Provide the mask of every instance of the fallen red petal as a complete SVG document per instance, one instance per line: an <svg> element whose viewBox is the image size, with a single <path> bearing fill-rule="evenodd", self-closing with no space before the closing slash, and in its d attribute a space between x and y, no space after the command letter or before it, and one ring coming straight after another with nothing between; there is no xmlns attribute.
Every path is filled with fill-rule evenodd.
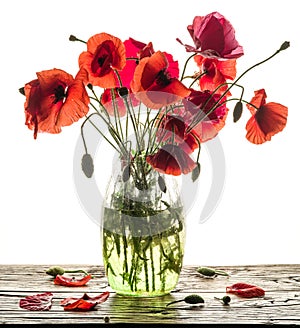
<svg viewBox="0 0 300 328"><path fill-rule="evenodd" d="M63 276L61 275L57 275L54 280L54 284L59 285L70 287L74 287L85 286L87 283L92 277L91 275L87 275L80 279L76 279L68 277Z"/></svg>
<svg viewBox="0 0 300 328"><path fill-rule="evenodd" d="M245 283L237 283L233 285L226 287L226 292L229 293L234 294L238 296L246 298L261 297L265 295L265 291L260 287L253 285L252 285Z"/></svg>
<svg viewBox="0 0 300 328"><path fill-rule="evenodd" d="M63 307L64 305L64 310L69 311L89 311L93 309L96 305L104 302L108 299L109 295L109 292L102 292L104 293L98 295L94 297L91 297L85 293L83 295L81 298L67 298L63 299L60 303Z"/></svg>
<svg viewBox="0 0 300 328"><path fill-rule="evenodd" d="M51 308L52 304L53 294L50 292L45 292L45 293L28 296L22 299L20 299L19 306L27 310L34 311L49 311Z"/></svg>

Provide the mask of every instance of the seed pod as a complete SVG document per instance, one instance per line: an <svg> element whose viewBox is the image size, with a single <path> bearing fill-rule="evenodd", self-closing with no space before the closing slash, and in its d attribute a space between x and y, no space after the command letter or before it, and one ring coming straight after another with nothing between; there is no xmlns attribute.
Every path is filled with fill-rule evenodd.
<svg viewBox="0 0 300 328"><path fill-rule="evenodd" d="M91 156L91 155L86 153L82 158L82 162L81 163L82 169L85 175L89 178L91 178L93 174L94 170L94 166L92 157Z"/></svg>
<svg viewBox="0 0 300 328"><path fill-rule="evenodd" d="M234 108L233 115L233 119L234 123L238 121L241 117L243 110L243 105L241 101L238 101L235 106Z"/></svg>
<svg viewBox="0 0 300 328"><path fill-rule="evenodd" d="M166 186L165 182L162 176L159 176L158 179L158 184L161 190L161 191L165 193L167 189Z"/></svg>

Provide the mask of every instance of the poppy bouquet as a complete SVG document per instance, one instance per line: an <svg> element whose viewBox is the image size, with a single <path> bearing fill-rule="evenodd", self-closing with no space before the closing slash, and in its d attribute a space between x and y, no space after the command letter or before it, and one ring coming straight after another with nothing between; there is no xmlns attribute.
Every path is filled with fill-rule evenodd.
<svg viewBox="0 0 300 328"><path fill-rule="evenodd" d="M94 169L94 161L86 141L86 127L91 126L117 151L120 170L103 207L103 255L106 273L111 287L122 295L157 296L170 292L176 284L183 262L185 231L183 207L175 185L167 183L170 177L190 174L193 182L200 175L200 160L201 144L215 138L224 126L229 112L229 104L233 104L233 121L238 121L242 114L244 105L249 109L250 117L246 125L246 138L255 145L268 141L286 126L288 112L286 107L278 103L265 101L267 97L264 89L256 90L251 101L244 100L244 87L237 82L250 70L262 64L290 46L286 41L274 54L249 68L237 77L236 60L244 54L243 48L235 38L235 31L230 22L217 11L204 16L196 16L187 29L192 39L189 46L177 38L177 44L188 53L181 73L178 62L168 51L156 50L152 42L145 43L131 38L123 41L117 37L104 32L93 35L86 41L70 35L70 41L82 42L86 47L78 57L79 68L75 77L61 69L45 70L37 73L37 77L19 90L25 95L25 124L32 130L35 139L40 132L60 133L62 128L82 119L81 132L85 153L82 158L82 169L87 177L92 177ZM240 91L237 98L232 96L233 87ZM190 74L186 73L191 66L195 70Z"/></svg>
<svg viewBox="0 0 300 328"><path fill-rule="evenodd" d="M236 60L243 55L243 47L236 41L234 29L229 21L217 11L204 16L196 16L187 29L192 39L192 45L188 45L177 39L178 43L185 47L188 57L180 75L178 63L169 52L155 50L151 42L145 43L129 38L123 42L119 38L107 33L101 33L91 36L86 43L71 34L70 41L78 41L86 44L86 50L79 55L79 69L75 77L60 69L45 70L37 73L37 78L26 84L19 91L26 96L25 106L26 124L28 128L34 131L34 139L41 132L60 133L62 127L67 126L85 117L81 127L81 132L86 152L83 158L83 171L90 177L93 170L93 163L84 138L84 127L88 121L97 129L92 117L100 118L106 124L108 132L97 130L119 153L124 165L125 172L136 175L136 184L143 188L144 175L152 169L165 174L178 175L193 172L194 178L198 176L200 169L199 156L202 143L214 138L224 126L229 111L228 102L234 103L233 114L234 122L241 117L244 102L251 115L246 126L246 137L251 143L260 144L265 142L285 127L287 119L287 107L274 102L266 102L266 93L263 88L255 92L251 102L243 99L244 88L238 82L249 70L265 62L289 46L289 42L284 42L278 51L268 58L254 65L237 77ZM240 97L233 98L230 91L234 86L241 89ZM187 65L195 65L195 72L191 75L186 75ZM130 141L130 125L135 139ZM135 166L138 158L143 160L142 165ZM196 159L190 156L197 151ZM96 92L100 87L100 95Z"/></svg>

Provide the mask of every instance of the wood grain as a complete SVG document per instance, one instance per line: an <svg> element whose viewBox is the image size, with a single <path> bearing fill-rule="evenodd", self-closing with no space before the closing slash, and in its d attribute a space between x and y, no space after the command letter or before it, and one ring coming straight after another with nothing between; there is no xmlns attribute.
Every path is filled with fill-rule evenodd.
<svg viewBox="0 0 300 328"><path fill-rule="evenodd" d="M52 277L44 273L49 265L1 265L0 270L0 324L105 324L104 318L109 317L110 323L128 323L175 324L208 324L218 325L223 324L300 325L300 265L270 265L215 267L226 271L230 277L218 276L214 278L205 278L196 271L197 266L187 266L183 268L177 287L170 295L156 298L136 298L120 296L111 291L104 275L103 267L86 265L79 267L93 274L94 278L84 287L66 287L54 285ZM63 310L59 303L64 297L79 297L86 293L94 296L107 290L111 292L109 299L105 303L97 305L94 311L86 312L68 312ZM262 287L266 292L264 298L245 299L230 294L231 300L229 307L214 298L225 296L226 287L238 282L245 282ZM50 290L54 295L52 307L50 311L31 312L20 308L19 303L20 298ZM201 295L205 301L204 306L191 306L183 302L178 303L166 308L167 303L174 300L179 300L192 293ZM65 268L79 268L78 265L69 265Z"/></svg>

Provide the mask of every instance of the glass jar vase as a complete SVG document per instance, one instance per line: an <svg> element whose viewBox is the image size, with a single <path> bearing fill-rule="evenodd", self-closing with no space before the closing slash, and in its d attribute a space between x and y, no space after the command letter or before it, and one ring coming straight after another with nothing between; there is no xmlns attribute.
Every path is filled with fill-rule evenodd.
<svg viewBox="0 0 300 328"><path fill-rule="evenodd" d="M142 175L139 169L139 165L136 161L128 166L121 165L121 170L115 170L107 187L106 196L103 206L101 230L103 260L108 281L111 288L120 295L126 295L146 297L160 296L170 293L176 286L182 268L185 240L185 218L176 177L168 175L163 175L143 164L144 169Z"/></svg>

